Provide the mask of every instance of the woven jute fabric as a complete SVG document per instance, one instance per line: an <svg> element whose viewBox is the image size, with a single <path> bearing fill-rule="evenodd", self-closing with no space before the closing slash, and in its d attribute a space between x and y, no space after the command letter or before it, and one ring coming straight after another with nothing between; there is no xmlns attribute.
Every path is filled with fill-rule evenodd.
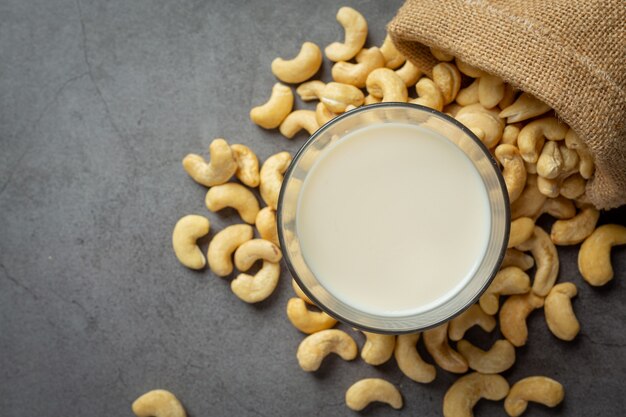
<svg viewBox="0 0 626 417"><path fill-rule="evenodd" d="M595 161L596 169L594 176L587 184L587 195L596 208L607 209L626 204L626 0L618 0L407 0L387 28L396 47L428 75L437 62L430 53L428 47L435 47L447 52L472 65L502 78L514 86L543 100L555 110L559 118L573 128L590 149Z"/></svg>

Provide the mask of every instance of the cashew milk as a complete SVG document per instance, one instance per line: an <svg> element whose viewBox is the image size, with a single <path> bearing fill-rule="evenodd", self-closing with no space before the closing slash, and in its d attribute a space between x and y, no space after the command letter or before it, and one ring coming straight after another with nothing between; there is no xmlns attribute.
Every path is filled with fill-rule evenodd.
<svg viewBox="0 0 626 417"><path fill-rule="evenodd" d="M368 127L349 133L324 150L304 181L298 203L296 225L302 253L307 264L318 280L328 291L345 303L366 312L379 315L400 316L427 310L454 296L472 276L483 258L488 242L491 221L487 191L479 174L468 157L445 137L413 125L397 122Z"/></svg>

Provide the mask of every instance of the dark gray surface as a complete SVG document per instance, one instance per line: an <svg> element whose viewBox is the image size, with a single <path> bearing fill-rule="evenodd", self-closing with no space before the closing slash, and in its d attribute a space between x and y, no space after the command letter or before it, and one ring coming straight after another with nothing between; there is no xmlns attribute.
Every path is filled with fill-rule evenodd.
<svg viewBox="0 0 626 417"><path fill-rule="evenodd" d="M454 377L441 370L435 384L419 386L401 375L393 361L379 368L329 358L317 374L306 374L298 368L294 353L303 336L290 326L283 311L291 292L286 272L275 296L258 306L245 305L231 294L227 280L187 270L176 261L170 246L171 230L178 217L191 213L208 214L203 204L205 189L192 182L181 168L180 159L188 152L201 153L215 136L250 145L262 159L282 149L294 152L303 142L304 134L289 142L274 132L263 131L248 121L248 109L265 100L274 81L268 66L275 56L293 56L305 39L324 46L342 36L333 16L340 5L353 4L369 19L371 44L383 42L384 26L402 2L300 1L254 2L42 0L4 0L0 4L0 415L9 416L132 415L129 404L144 391L160 387L176 393L192 416L354 415L344 405L344 391L361 377L382 376L399 385L407 406L397 415L440 416L443 394ZM541 312L531 316L529 346L518 350L518 364L505 375L511 382L530 374L544 374L560 380L567 388L566 402L554 411L534 406L530 415L613 416L626 409L623 381L626 370L626 307L625 303L626 247L613 250L617 278L602 290L584 285L576 267L577 248L562 250L561 280L573 280L581 290L574 307L582 323L582 332L573 344L559 341L549 334ZM236 221L232 215L210 215L213 233ZM502 403L479 404L477 416L502 415ZM390 409L376 406L364 415L390 415ZM611 213L614 221L625 218L623 210Z"/></svg>

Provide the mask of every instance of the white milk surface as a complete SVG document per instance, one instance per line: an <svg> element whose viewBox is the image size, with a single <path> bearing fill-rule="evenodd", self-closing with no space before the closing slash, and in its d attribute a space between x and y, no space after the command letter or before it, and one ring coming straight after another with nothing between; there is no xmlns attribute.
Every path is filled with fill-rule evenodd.
<svg viewBox="0 0 626 417"><path fill-rule="evenodd" d="M302 187L297 210L296 227L305 261L320 283L338 299L362 311L385 316L401 316L431 309L456 294L471 277L479 265L486 250L491 222L486 188L469 158L451 142L442 136L409 124L391 123L369 127L350 133L325 149L310 171Z"/></svg>

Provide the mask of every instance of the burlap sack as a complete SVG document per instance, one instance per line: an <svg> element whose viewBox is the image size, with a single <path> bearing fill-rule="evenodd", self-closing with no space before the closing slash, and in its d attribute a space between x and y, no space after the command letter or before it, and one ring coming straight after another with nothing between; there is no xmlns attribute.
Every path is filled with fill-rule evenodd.
<svg viewBox="0 0 626 417"><path fill-rule="evenodd" d="M588 146L595 158L596 170L587 187L587 195L598 208L609 209L626 203L626 0L499 0L408 0L388 26L388 31L397 48L428 75L436 62L427 48L432 46L448 52L472 65L502 78L516 87L538 97L554 108L561 119L574 129Z"/></svg>

